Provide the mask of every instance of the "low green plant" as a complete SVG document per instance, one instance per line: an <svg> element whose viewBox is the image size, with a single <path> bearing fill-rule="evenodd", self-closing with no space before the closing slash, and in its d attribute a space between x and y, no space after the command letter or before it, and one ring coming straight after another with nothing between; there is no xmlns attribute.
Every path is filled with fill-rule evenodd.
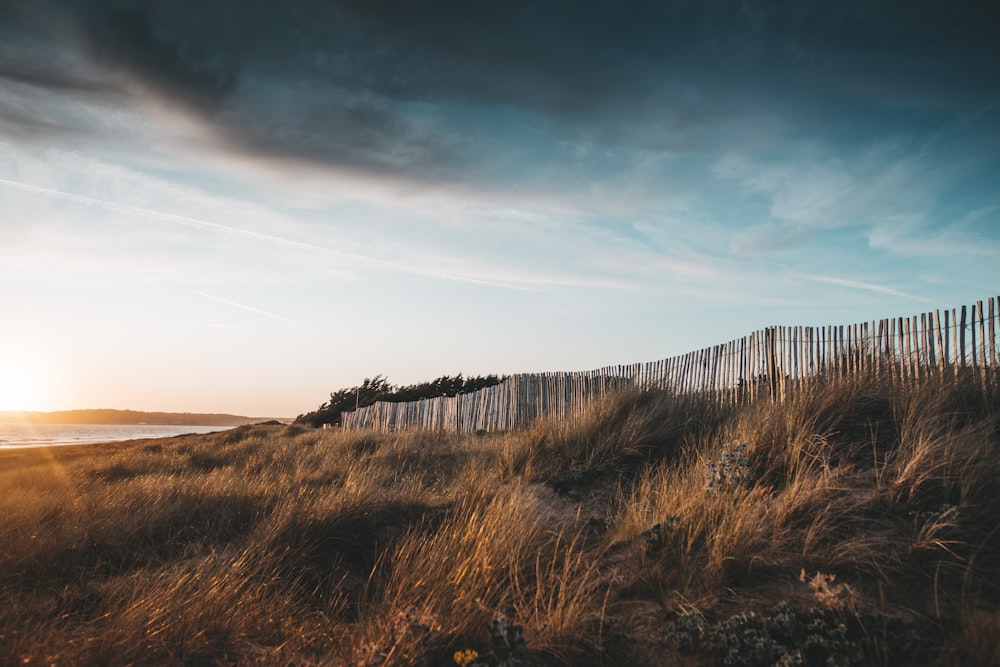
<svg viewBox="0 0 1000 667"><path fill-rule="evenodd" d="M858 667L880 662L886 657L878 641L880 633L890 633L896 643L906 636L908 644L895 647L894 660L901 660L919 649L919 642L913 629L897 619L886 618L867 607L857 608L848 605L826 608L795 609L786 601L765 612L745 612L718 622L709 622L701 614L690 612L680 616L663 631L664 637L685 654L708 654L720 664L750 667L827 665L831 667Z"/></svg>
<svg viewBox="0 0 1000 667"><path fill-rule="evenodd" d="M524 635L524 629L522 625L510 623L503 614L499 614L491 622L488 627L490 635L490 649L481 654L473 649L457 650L452 657L453 661L460 667L531 667L534 663L529 659L527 651L527 642Z"/></svg>

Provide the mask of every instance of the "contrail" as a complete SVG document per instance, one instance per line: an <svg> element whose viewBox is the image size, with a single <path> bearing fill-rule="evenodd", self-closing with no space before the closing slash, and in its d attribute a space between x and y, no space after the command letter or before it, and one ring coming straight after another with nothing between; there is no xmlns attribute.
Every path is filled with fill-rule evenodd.
<svg viewBox="0 0 1000 667"><path fill-rule="evenodd" d="M193 290L194 293L205 298L211 299L225 304L280 321L297 327L301 325L293 320L259 309L243 304L199 291Z"/></svg>
<svg viewBox="0 0 1000 667"><path fill-rule="evenodd" d="M232 329L243 329L247 328L246 326L226 323L200 322L195 322L178 320L164 319L157 321L163 324L182 327L195 328L209 328Z"/></svg>
<svg viewBox="0 0 1000 667"><path fill-rule="evenodd" d="M106 200L1 178L0 184L30 192L68 200L82 205L93 206L119 213L159 219L188 226L236 236L250 238L273 245L335 256L380 267L390 271L440 279L522 291L539 291L534 288L440 272L363 255L329 248L208 221L192 217L122 204Z"/></svg>
<svg viewBox="0 0 1000 667"><path fill-rule="evenodd" d="M803 277L819 282L832 284L881 293L928 303L940 306L940 302L929 299L897 290L886 286L870 283L826 276L812 275L805 274Z"/></svg>

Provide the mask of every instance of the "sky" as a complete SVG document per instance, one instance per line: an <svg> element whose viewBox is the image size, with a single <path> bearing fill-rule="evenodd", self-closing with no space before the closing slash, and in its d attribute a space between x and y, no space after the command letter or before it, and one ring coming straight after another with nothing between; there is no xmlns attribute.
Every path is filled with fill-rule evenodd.
<svg viewBox="0 0 1000 667"><path fill-rule="evenodd" d="M400 385L445 375L585 370L611 364L656 360L737 338L763 326L843 324L967 304L1000 293L1000 6L992 2L838 2L703 0L607 3L344 0L0 0L0 409L108 408L293 416L315 408L334 391L380 373Z"/></svg>

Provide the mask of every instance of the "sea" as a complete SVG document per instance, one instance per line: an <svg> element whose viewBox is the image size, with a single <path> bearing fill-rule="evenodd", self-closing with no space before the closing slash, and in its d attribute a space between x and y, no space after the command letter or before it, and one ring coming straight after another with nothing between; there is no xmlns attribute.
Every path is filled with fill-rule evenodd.
<svg viewBox="0 0 1000 667"><path fill-rule="evenodd" d="M88 444L152 438L160 438L192 433L201 434L227 430L234 427L228 426L158 425L98 425L0 423L0 449L8 448Z"/></svg>

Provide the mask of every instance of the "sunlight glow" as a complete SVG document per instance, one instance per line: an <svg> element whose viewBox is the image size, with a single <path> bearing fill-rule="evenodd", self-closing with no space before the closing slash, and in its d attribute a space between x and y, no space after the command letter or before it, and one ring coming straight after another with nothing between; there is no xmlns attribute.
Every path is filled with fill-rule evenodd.
<svg viewBox="0 0 1000 667"><path fill-rule="evenodd" d="M25 364L0 358L0 411L21 411L33 409L34 405L39 399L39 388L34 375Z"/></svg>

